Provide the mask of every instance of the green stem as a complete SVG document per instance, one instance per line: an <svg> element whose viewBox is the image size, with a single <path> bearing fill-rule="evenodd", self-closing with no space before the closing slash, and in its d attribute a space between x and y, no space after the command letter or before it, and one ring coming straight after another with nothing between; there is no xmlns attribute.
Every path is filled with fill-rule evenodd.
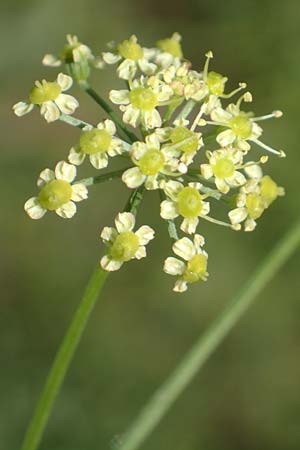
<svg viewBox="0 0 300 450"><path fill-rule="evenodd" d="M168 232L169 236L172 241L176 241L179 239L177 230L175 222L171 219L166 219L168 220L164 220L167 222ZM163 190L159 190L159 194L161 201L163 201L167 199L167 198Z"/></svg>
<svg viewBox="0 0 300 450"><path fill-rule="evenodd" d="M79 183L88 186L100 183L107 181L111 181L116 178L120 178L124 172L125 171L129 169L131 167L127 167L122 169L111 172L110 172L93 177L85 178L86 179L77 180L75 184Z"/></svg>
<svg viewBox="0 0 300 450"><path fill-rule="evenodd" d="M141 448L141 445L150 434L170 408L178 397L190 383L208 359L217 348L267 284L275 275L295 251L300 243L300 221L296 221L298 222L292 227L258 267L248 281L221 314L204 334L199 339L170 376L154 394L148 403L142 410L124 437L123 445L121 445L120 450L136 450Z"/></svg>
<svg viewBox="0 0 300 450"><path fill-rule="evenodd" d="M98 265L91 276L81 301L58 351L35 410L34 414L29 425L25 435L21 450L37 450L41 440L56 398L60 390L66 374L89 318L109 273L105 271ZM135 215L142 200L143 196L144 187L142 186L132 192L126 205L125 210L131 212Z"/></svg>
<svg viewBox="0 0 300 450"><path fill-rule="evenodd" d="M54 402L61 387L67 371L91 313L95 305L100 292L109 273L106 272L98 265L94 271L88 283L86 290L64 338L61 346L56 356L52 367L46 381L45 385L26 433L21 450L36 450L38 447L48 420L52 410Z"/></svg>
<svg viewBox="0 0 300 450"><path fill-rule="evenodd" d="M177 116L175 120L183 119L187 118L189 114L190 114L194 107L195 107L196 103L194 100L191 99L187 101L187 102L180 112Z"/></svg>
<svg viewBox="0 0 300 450"><path fill-rule="evenodd" d="M70 115L67 115L62 113L59 118L59 120L68 124L75 127L82 129L86 127L86 126L90 127L94 127L92 125L88 123L74 117Z"/></svg>
<svg viewBox="0 0 300 450"><path fill-rule="evenodd" d="M119 130L119 132L126 136L126 140L131 143L139 140L134 133L129 130L124 124L119 116L113 109L108 102L107 102L95 92L93 88L86 82L80 82L79 85L90 97L94 99L99 106L109 115L116 124L116 125Z"/></svg>

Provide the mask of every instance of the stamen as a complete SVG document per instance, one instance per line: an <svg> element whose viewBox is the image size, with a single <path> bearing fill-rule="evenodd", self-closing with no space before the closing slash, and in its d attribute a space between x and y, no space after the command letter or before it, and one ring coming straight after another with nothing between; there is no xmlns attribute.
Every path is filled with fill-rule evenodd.
<svg viewBox="0 0 300 450"><path fill-rule="evenodd" d="M282 111L278 110L277 111L273 111L272 113L265 115L252 118L249 119L254 122L261 121L273 118L278 118L282 117L283 114Z"/></svg>
<svg viewBox="0 0 300 450"><path fill-rule="evenodd" d="M200 109L200 110L193 123L190 129L192 130L190 131L194 131L198 124L199 125L200 125L199 122L205 110L206 106L206 104L203 104ZM204 121L205 122L204 125L208 122Z"/></svg>
<svg viewBox="0 0 300 450"><path fill-rule="evenodd" d="M205 54L206 58L206 59L203 72L203 77L204 81L206 81L208 73L209 63L210 59L214 58L213 57L213 55L212 51L209 51Z"/></svg>
<svg viewBox="0 0 300 450"><path fill-rule="evenodd" d="M240 82L242 83L239 83L239 87L227 94L222 94L220 97L225 99L230 98L235 95L235 94L239 92L247 87L247 85L248 84Z"/></svg>
<svg viewBox="0 0 300 450"><path fill-rule="evenodd" d="M218 225L222 225L223 226L232 228L232 225L228 223L218 220L208 216L200 216L201 218Z"/></svg>
<svg viewBox="0 0 300 450"><path fill-rule="evenodd" d="M263 148L271 153L278 155L280 157L286 157L286 155L284 151L282 150L276 150L260 141L257 139L251 139L251 141L255 143L259 146Z"/></svg>

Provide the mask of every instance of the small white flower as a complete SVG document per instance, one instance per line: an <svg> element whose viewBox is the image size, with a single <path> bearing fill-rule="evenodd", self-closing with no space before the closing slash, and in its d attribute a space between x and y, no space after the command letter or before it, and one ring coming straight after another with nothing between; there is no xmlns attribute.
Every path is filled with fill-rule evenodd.
<svg viewBox="0 0 300 450"><path fill-rule="evenodd" d="M194 237L193 241L186 237L183 238L176 241L172 247L175 254L185 261L172 257L168 257L165 261L163 270L168 274L178 277L173 290L176 292L183 292L187 290L188 284L200 281L206 281L208 276L207 267L207 263L208 255L203 249L205 241L203 236L196 234Z"/></svg>
<svg viewBox="0 0 300 450"><path fill-rule="evenodd" d="M132 79L136 74L138 70L147 75L150 75L154 73L157 67L151 60L153 57L156 51L146 48L142 48L139 44L136 36L132 35L129 39L122 41L112 52L103 52L103 59L106 64L112 64L119 63L117 70L119 77L126 80Z"/></svg>
<svg viewBox="0 0 300 450"><path fill-rule="evenodd" d="M109 271L117 271L124 263L134 259L140 259L146 257L146 250L145 246L154 238L154 230L147 225L141 226L135 233L133 230L135 226L135 216L131 213L125 212L123 213L119 213L115 221L116 228L106 227L102 230L101 238L108 247L107 254L101 259L100 263L103 269Z"/></svg>
<svg viewBox="0 0 300 450"><path fill-rule="evenodd" d="M225 194L229 191L231 187L236 187L241 186L246 183L246 179L244 175L236 169L243 168L243 152L237 149L227 148L218 150L211 152L209 150L206 154L209 161L209 164L201 164L200 169L203 177L208 180L214 177L214 181L219 191Z"/></svg>
<svg viewBox="0 0 300 450"><path fill-rule="evenodd" d="M69 90L73 83L73 81L71 77L62 73L59 73L55 82L48 82L44 79L42 82L36 81L34 86L29 95L29 102L19 102L12 107L17 116L22 116L30 112L35 105L39 106L41 115L43 115L47 122L52 122L59 119L61 112L68 115L72 114L79 105L78 101L72 96L62 92Z"/></svg>
<svg viewBox="0 0 300 450"><path fill-rule="evenodd" d="M81 165L88 154L91 165L92 164L97 169L101 169L107 167L108 163L108 157L113 157L121 154L125 151L124 142L115 136L116 131L116 127L113 121L107 119L103 122L100 122L95 128L84 130L82 132L79 145L71 148L68 158L71 164Z"/></svg>
<svg viewBox="0 0 300 450"><path fill-rule="evenodd" d="M46 66L54 67L58 67L65 63L80 63L86 61L92 65L97 68L103 68L103 61L101 64L98 57L96 59L91 50L87 45L83 44L79 41L77 36L73 36L69 34L66 37L67 43L64 47L59 56L51 54L46 54L41 62Z"/></svg>
<svg viewBox="0 0 300 450"><path fill-rule="evenodd" d="M201 187L201 183L190 183L186 186L177 181L169 180L163 186L164 191L169 199L163 201L160 206L160 214L163 219L172 220L179 216L184 217L180 227L182 231L188 234L194 234L199 222L199 217L204 217L210 212L210 203L203 201L204 196L199 193Z"/></svg>
<svg viewBox="0 0 300 450"><path fill-rule="evenodd" d="M129 90L111 90L109 96L111 101L115 104L120 105L120 108L123 113L123 121L131 126L136 127L141 123L145 129L153 129L161 126L162 120L159 112L156 108L167 103L173 94L172 89L164 83L162 83L157 79L157 83L153 83L153 77L148 80L142 77L139 80L137 79L132 82Z"/></svg>
<svg viewBox="0 0 300 450"><path fill-rule="evenodd" d="M173 160L164 152L164 148L161 149L159 140L155 134L151 134L146 137L145 142L136 142L131 146L130 153L131 158L135 165L135 167L129 169L124 172L122 178L123 182L131 189L136 188L144 183L147 190L158 189L160 176L165 173L170 173L174 164Z"/></svg>
<svg viewBox="0 0 300 450"><path fill-rule="evenodd" d="M164 69L168 68L172 65L178 67L180 64L183 57L183 54L181 46L181 35L175 31L171 37L159 40L156 44L157 48L155 58L155 63Z"/></svg>
<svg viewBox="0 0 300 450"><path fill-rule="evenodd" d="M61 160L55 167L55 171L48 169L43 170L40 174L37 184L40 189L39 196L30 198L25 204L24 209L31 219L39 219L43 217L47 211L54 211L63 218L71 218L76 212L76 206L74 202L82 201L88 197L88 192L86 187L84 184L78 183L72 184L76 176L76 167Z"/></svg>
<svg viewBox="0 0 300 450"><path fill-rule="evenodd" d="M278 196L283 196L285 193L283 188L278 186L270 176L262 176L262 172L260 177L251 179L241 188L236 200L236 208L232 210L228 213L229 218L233 226L239 229L242 222L244 222L244 227L245 231L253 231L256 226L256 220L261 217L265 210L275 201Z"/></svg>
<svg viewBox="0 0 300 450"><path fill-rule="evenodd" d="M197 154L198 150L204 145L201 133L197 133L189 129L188 126L189 122L187 120L179 119L174 122L175 127L168 127L156 129L155 132L161 142L169 142L164 147L164 152L169 155L169 157L174 159L174 170L184 174L188 171L188 166L192 163L194 158Z"/></svg>

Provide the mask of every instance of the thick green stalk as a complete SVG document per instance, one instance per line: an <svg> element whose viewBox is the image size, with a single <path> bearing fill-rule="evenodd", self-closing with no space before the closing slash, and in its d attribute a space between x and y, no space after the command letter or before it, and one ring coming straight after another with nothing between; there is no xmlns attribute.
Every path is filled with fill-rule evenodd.
<svg viewBox="0 0 300 450"><path fill-rule="evenodd" d="M90 97L94 99L99 106L108 114L115 123L120 133L127 137L126 138L127 142L131 143L138 140L134 133L129 130L122 121L118 114L115 112L108 102L107 102L100 96L94 90L87 82L82 82L78 84Z"/></svg>
<svg viewBox="0 0 300 450"><path fill-rule="evenodd" d="M85 184L83 185L89 186L107 181L111 181L116 178L120 178L124 172L125 171L129 169L131 167L129 167L121 169L92 177L87 178L76 181L75 185L76 184L80 183L81 184Z"/></svg>
<svg viewBox="0 0 300 450"><path fill-rule="evenodd" d="M221 343L258 295L270 280L279 270L298 247L300 243L300 221L298 221L279 242L259 266L241 290L233 299L220 316L199 339L170 376L154 394L150 400L142 410L125 435L120 450L135 450L140 449L142 444L171 407L175 401L193 379L207 360Z"/></svg>
<svg viewBox="0 0 300 450"><path fill-rule="evenodd" d="M88 320L103 286L108 274L98 265L94 271L88 283L86 290L78 308L64 338L61 346L56 356L45 385L37 405L33 416L25 436L21 450L36 450L38 447L48 420L51 413L54 402L60 389L65 376Z"/></svg>
<svg viewBox="0 0 300 450"><path fill-rule="evenodd" d="M34 414L25 435L21 450L37 450L41 440L56 398L59 392L74 354L77 348L91 313L92 312L109 272L104 271L98 264L88 283L87 288L58 351L35 410ZM136 215L139 206L143 198L143 186L132 192L126 205L124 210L131 212Z"/></svg>

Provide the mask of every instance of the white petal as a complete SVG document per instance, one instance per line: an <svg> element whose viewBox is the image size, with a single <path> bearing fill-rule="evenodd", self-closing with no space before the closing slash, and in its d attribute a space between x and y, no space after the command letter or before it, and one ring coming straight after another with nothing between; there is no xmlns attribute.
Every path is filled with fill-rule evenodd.
<svg viewBox="0 0 300 450"><path fill-rule="evenodd" d="M145 181L145 188L148 190L155 190L159 188L159 184L158 182L157 175L152 175L154 176L148 176Z"/></svg>
<svg viewBox="0 0 300 450"><path fill-rule="evenodd" d="M147 129L151 129L159 127L162 125L162 120L158 110L154 109L152 111L148 111L144 112L143 117L143 121L144 125Z"/></svg>
<svg viewBox="0 0 300 450"><path fill-rule="evenodd" d="M141 113L139 109L135 108L131 105L126 106L128 107L124 107L123 121L128 124L129 124L135 128L140 122L141 117Z"/></svg>
<svg viewBox="0 0 300 450"><path fill-rule="evenodd" d="M107 167L108 163L108 157L106 153L103 153L100 152L90 155L90 161L94 168L95 167L97 169L101 169Z"/></svg>
<svg viewBox="0 0 300 450"><path fill-rule="evenodd" d="M75 97L65 94L61 94L56 98L55 102L63 113L68 115L73 114L74 111L78 108L79 104Z"/></svg>
<svg viewBox="0 0 300 450"><path fill-rule="evenodd" d="M235 141L236 137L232 130L230 129L224 131L219 134L218 135L216 139L219 144L223 147L225 147L229 145Z"/></svg>
<svg viewBox="0 0 300 450"><path fill-rule="evenodd" d="M82 164L86 156L83 152L80 151L80 148L77 149L73 147L70 150L68 157L69 162L77 166Z"/></svg>
<svg viewBox="0 0 300 450"><path fill-rule="evenodd" d="M177 197L179 193L183 188L184 187L182 183L173 180L169 180L165 185L163 189L167 196L174 200L177 200Z"/></svg>
<svg viewBox="0 0 300 450"><path fill-rule="evenodd" d="M72 195L71 199L76 202L78 202L88 198L88 191L87 187L83 184L82 183L78 183L73 185L72 186Z"/></svg>
<svg viewBox="0 0 300 450"><path fill-rule="evenodd" d="M56 210L56 212L60 217L65 218L72 218L75 214L77 209L75 203L71 201L69 201Z"/></svg>
<svg viewBox="0 0 300 450"><path fill-rule="evenodd" d="M146 250L145 246L140 246L134 256L138 260L143 258L146 257Z"/></svg>
<svg viewBox="0 0 300 450"><path fill-rule="evenodd" d="M30 103L22 102L18 102L13 106L13 110L16 115L20 117L30 112L34 107L34 105Z"/></svg>
<svg viewBox="0 0 300 450"><path fill-rule="evenodd" d="M149 135L145 138L146 145L147 143L148 148L155 149L159 150L160 148L160 142L158 136L154 133L153 133Z"/></svg>
<svg viewBox="0 0 300 450"><path fill-rule="evenodd" d="M48 123L58 120L60 116L60 112L58 108L54 102L50 101L46 102L45 102L41 105L40 112L44 117Z"/></svg>
<svg viewBox="0 0 300 450"><path fill-rule="evenodd" d="M263 172L260 166L256 164L254 164L244 168L245 173L251 178L261 179L263 175Z"/></svg>
<svg viewBox="0 0 300 450"><path fill-rule="evenodd" d="M196 218L186 218L183 220L181 225L180 228L184 233L189 234L194 234L196 230L197 226L199 222L199 220L196 216Z"/></svg>
<svg viewBox="0 0 300 450"><path fill-rule="evenodd" d="M187 290L187 286L188 286L186 281L182 280L178 280L178 282L177 280L173 289L173 291L178 292L185 292Z"/></svg>
<svg viewBox="0 0 300 450"><path fill-rule="evenodd" d="M203 247L205 243L205 239L202 235L198 234L195 234L194 239L194 244L196 248L196 249L198 253L200 249L201 251L202 252L201 246L202 247Z"/></svg>
<svg viewBox="0 0 300 450"><path fill-rule="evenodd" d="M64 161L59 161L61 162L58 162L55 168L55 175L57 179L62 180L69 182L69 183L73 181L76 176L76 168L75 166Z"/></svg>
<svg viewBox="0 0 300 450"><path fill-rule="evenodd" d="M185 264L184 262L173 257L169 257L165 260L164 264L163 269L165 273L175 276L184 274L185 268Z"/></svg>
<svg viewBox="0 0 300 450"><path fill-rule="evenodd" d="M100 236L104 242L112 244L115 240L118 234L116 229L115 229L111 227L104 227L102 231Z"/></svg>
<svg viewBox="0 0 300 450"><path fill-rule="evenodd" d="M202 202L202 206L201 213L200 215L203 216L207 215L210 211L210 203L208 202Z"/></svg>
<svg viewBox="0 0 300 450"><path fill-rule="evenodd" d="M178 213L176 205L173 201L165 200L160 204L160 214L163 219L169 220L178 217Z"/></svg>
<svg viewBox="0 0 300 450"><path fill-rule="evenodd" d="M69 90L73 83L73 80L71 76L63 74L64 73L59 73L57 77L57 82L62 90L63 91Z"/></svg>
<svg viewBox="0 0 300 450"><path fill-rule="evenodd" d="M231 177L227 179L227 181L230 185L235 186L241 186L245 184L246 183L246 179L244 175L241 173L237 171L235 171L234 175Z"/></svg>
<svg viewBox="0 0 300 450"><path fill-rule="evenodd" d="M247 219L245 222L245 230L246 232L250 232L254 230L256 226L256 221L252 219Z"/></svg>
<svg viewBox="0 0 300 450"><path fill-rule="evenodd" d="M106 256L103 256L100 262L101 265L104 270L109 271L116 271L120 269L120 268L123 264L123 262L118 261L111 259L108 255L104 255Z"/></svg>
<svg viewBox="0 0 300 450"><path fill-rule="evenodd" d="M40 187L40 188L45 184L49 182L54 179L55 179L55 174L53 170L46 168L48 169L44 169L40 174L37 183L38 187Z"/></svg>
<svg viewBox="0 0 300 450"><path fill-rule="evenodd" d="M116 127L113 121L108 119L107 118L104 122L104 128L112 137L116 132Z"/></svg>
<svg viewBox="0 0 300 450"><path fill-rule="evenodd" d="M230 190L229 186L227 184L224 179L218 178L216 176L215 181L216 187L217 187L219 191L225 194Z"/></svg>
<svg viewBox="0 0 300 450"><path fill-rule="evenodd" d="M118 232L120 233L130 231L132 231L135 225L135 217L132 213L126 212L122 212L124 213L119 213L115 220L115 224Z"/></svg>
<svg viewBox="0 0 300 450"><path fill-rule="evenodd" d="M134 77L135 74L137 70L137 67L136 62L128 59L126 59L118 66L117 71L119 78L126 80L130 79L130 78Z"/></svg>
<svg viewBox="0 0 300 450"><path fill-rule="evenodd" d="M51 67L58 67L62 64L60 59L58 58L54 55L50 54L46 54L43 58L42 63L43 65Z"/></svg>
<svg viewBox="0 0 300 450"><path fill-rule="evenodd" d="M228 112L221 108L215 108L211 113L211 119L214 121L224 123L228 123L232 117L232 115Z"/></svg>
<svg viewBox="0 0 300 450"><path fill-rule="evenodd" d="M37 197L33 197L26 201L26 202L24 206L24 209L30 218L35 219L39 219L43 217L47 210L41 207L40 205Z"/></svg>
<svg viewBox="0 0 300 450"><path fill-rule="evenodd" d="M142 142L136 142L132 144L130 151L130 155L134 161L137 161L143 157L148 150L148 145Z"/></svg>
<svg viewBox="0 0 300 450"><path fill-rule="evenodd" d="M247 212L246 208L241 207L230 211L228 214L230 220L233 225L243 222L246 218L247 216Z"/></svg>
<svg viewBox="0 0 300 450"><path fill-rule="evenodd" d="M104 61L108 64L115 64L117 62L121 60L121 56L118 55L110 52L103 52L102 55Z"/></svg>
<svg viewBox="0 0 300 450"><path fill-rule="evenodd" d="M119 155L126 151L126 148L123 141L121 139L114 137L113 136L109 149L107 150L107 154L112 157Z"/></svg>
<svg viewBox="0 0 300 450"><path fill-rule="evenodd" d="M115 104L119 104L124 105L129 104L129 91L127 90L111 90L109 93L109 98L111 102Z"/></svg>
<svg viewBox="0 0 300 450"><path fill-rule="evenodd" d="M147 75L150 75L154 73L157 67L154 63L150 63L146 58L144 58L140 60L139 59L138 63L141 70L141 71Z"/></svg>
<svg viewBox="0 0 300 450"><path fill-rule="evenodd" d="M146 179L146 176L142 173L138 167L134 167L129 169L123 173L122 177L122 181L130 188L136 188L143 184L143 183Z"/></svg>
<svg viewBox="0 0 300 450"><path fill-rule="evenodd" d="M180 239L174 243L172 248L173 248L174 253L182 258L187 261L191 259L195 254L195 249L194 245L192 241L186 237Z"/></svg>
<svg viewBox="0 0 300 450"><path fill-rule="evenodd" d="M154 237L155 231L150 227L146 225L143 226L142 226L135 232L136 236L138 236L140 244L141 245L147 245L150 240L154 239Z"/></svg>
<svg viewBox="0 0 300 450"><path fill-rule="evenodd" d="M252 132L251 139L260 137L263 131L261 127L256 123L253 123L252 126Z"/></svg>
<svg viewBox="0 0 300 450"><path fill-rule="evenodd" d="M200 168L202 176L206 179L212 178L213 174L212 168L210 164L201 164Z"/></svg>

